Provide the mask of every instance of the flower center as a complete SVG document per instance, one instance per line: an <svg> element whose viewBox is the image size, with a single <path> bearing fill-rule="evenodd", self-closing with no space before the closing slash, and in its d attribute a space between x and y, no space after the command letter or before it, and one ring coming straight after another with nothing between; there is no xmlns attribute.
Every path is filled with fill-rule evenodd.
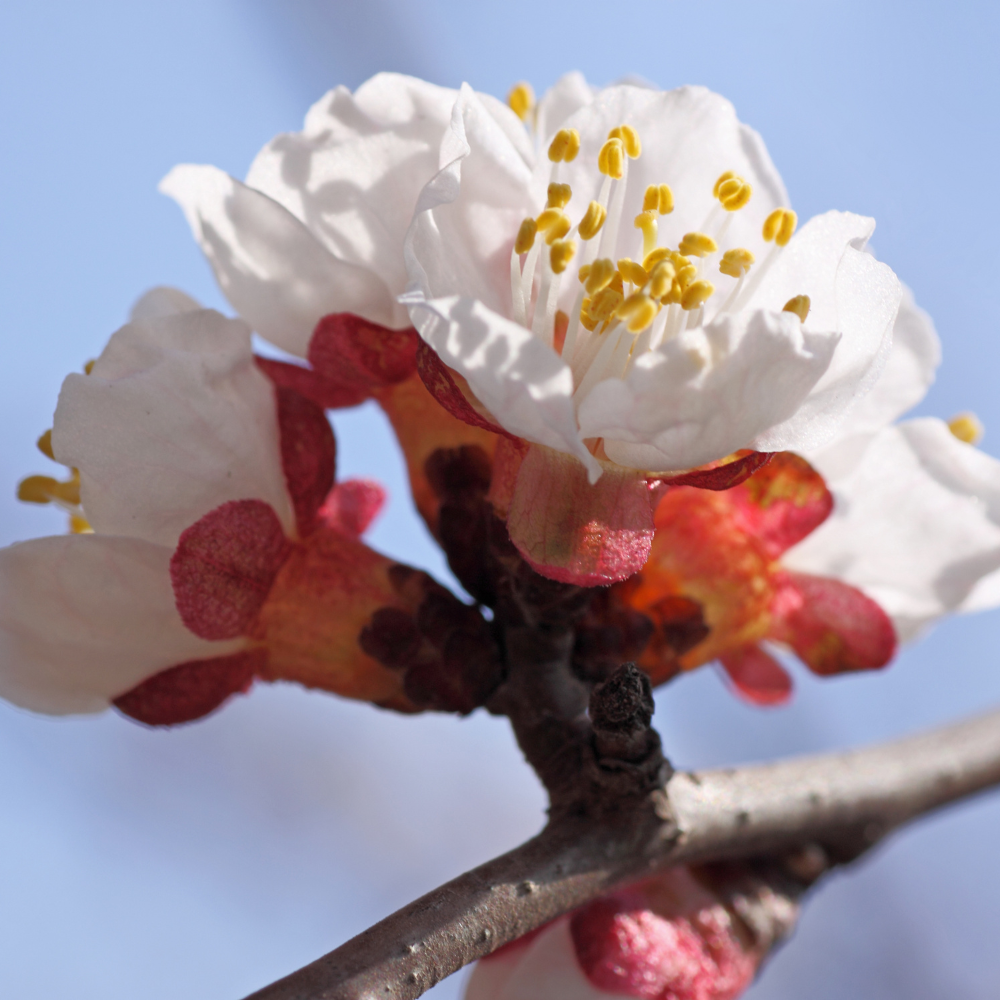
<svg viewBox="0 0 1000 1000"><path fill-rule="evenodd" d="M574 161L580 150L580 134L574 129L560 129L549 144L550 175L546 203L537 216L523 219L512 248L510 268L513 318L562 354L572 370L577 405L600 380L625 377L636 360L687 329L704 325L706 308L720 281L731 284L711 318L743 309L794 233L798 219L792 210L776 208L763 224L762 238L774 246L759 265L751 251L740 246L722 249L732 216L746 206L753 195L750 182L728 170L713 182L714 205L700 229L683 235L676 248L660 245L659 220L674 211L674 193L667 182L648 186L643 194L642 210L635 218L636 258L611 259L618 244L630 162L642 154L641 136L626 123L612 129L599 151L597 167L602 179L598 195L575 223L566 212L572 196L570 185L559 180L560 164ZM583 243L576 275L579 285L568 319L556 309L569 264L577 257L579 241ZM533 103L530 90L515 87L508 100L521 119L529 121ZM811 306L807 295L798 295L783 307L804 322Z"/></svg>

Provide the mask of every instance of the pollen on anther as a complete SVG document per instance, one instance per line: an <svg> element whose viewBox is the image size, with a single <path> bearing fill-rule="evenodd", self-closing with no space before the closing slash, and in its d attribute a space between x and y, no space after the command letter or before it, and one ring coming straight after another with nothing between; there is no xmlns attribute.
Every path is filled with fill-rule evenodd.
<svg viewBox="0 0 1000 1000"><path fill-rule="evenodd" d="M719 265L719 272L738 279L748 271L755 261L754 253L744 248L734 248L724 253Z"/></svg>
<svg viewBox="0 0 1000 1000"><path fill-rule="evenodd" d="M598 157L598 166L601 173L616 179L621 179L624 173L625 156L626 152L622 139L614 137L609 139L603 144Z"/></svg>
<svg viewBox="0 0 1000 1000"><path fill-rule="evenodd" d="M560 129L552 139L548 151L548 156L551 162L570 162L576 158L580 148L580 137L577 129Z"/></svg>
<svg viewBox="0 0 1000 1000"><path fill-rule="evenodd" d="M809 313L811 306L811 301L809 295L798 295L788 300L783 307L782 311L793 313L799 317L800 321L804 323Z"/></svg>
<svg viewBox="0 0 1000 1000"><path fill-rule="evenodd" d="M507 104L523 122L535 106L535 96L531 85L522 81L513 86L507 96Z"/></svg>
<svg viewBox="0 0 1000 1000"><path fill-rule="evenodd" d="M548 184L547 197L547 207L552 208L563 208L568 204L572 196L571 185L564 183L554 183Z"/></svg>
<svg viewBox="0 0 1000 1000"><path fill-rule="evenodd" d="M601 230L607 215L606 208L596 201L591 201L584 215L579 224L578 230L582 240L590 240Z"/></svg>
<svg viewBox="0 0 1000 1000"><path fill-rule="evenodd" d="M559 239L552 242L550 253L550 261L553 273L560 274L565 271L575 254L576 250L576 241Z"/></svg>
<svg viewBox="0 0 1000 1000"><path fill-rule="evenodd" d="M642 266L628 258L623 258L618 261L618 271L621 275L623 280L628 282L638 287L642 287L648 279L648 274Z"/></svg>
<svg viewBox="0 0 1000 1000"><path fill-rule="evenodd" d="M741 177L734 175L717 183L715 194L724 209L731 212L739 210L747 204L752 194L752 187L746 180Z"/></svg>
<svg viewBox="0 0 1000 1000"><path fill-rule="evenodd" d="M516 238L514 250L517 255L526 253L532 248L537 232L537 224L534 218L524 218L521 224Z"/></svg>
<svg viewBox="0 0 1000 1000"><path fill-rule="evenodd" d="M48 429L38 439L36 443L37 449L48 458L54 461L55 460L51 442L52 430Z"/></svg>
<svg viewBox="0 0 1000 1000"><path fill-rule="evenodd" d="M710 282L703 280L691 282L684 291L680 303L683 309L689 311L704 305L714 292L714 287Z"/></svg>
<svg viewBox="0 0 1000 1000"><path fill-rule="evenodd" d="M762 233L764 240L768 242L772 240L780 247L787 245L795 231L797 223L797 216L795 212L789 209L779 208L770 213L763 224Z"/></svg>
<svg viewBox="0 0 1000 1000"><path fill-rule="evenodd" d="M647 327L656 317L659 307L657 303L647 294L637 291L624 300L616 311L615 315L626 321L626 328L633 333L639 332Z"/></svg>
<svg viewBox="0 0 1000 1000"><path fill-rule="evenodd" d="M562 239L569 231L572 225L568 216L559 208L547 208L536 219L537 230L545 235L546 242L550 245L556 240Z"/></svg>
<svg viewBox="0 0 1000 1000"><path fill-rule="evenodd" d="M714 239L706 234L697 232L692 232L684 235L679 245L679 252L685 256L704 257L717 251L718 247Z"/></svg>
<svg viewBox="0 0 1000 1000"><path fill-rule="evenodd" d="M580 280L585 282L585 288L587 293L592 296L608 286L614 278L616 271L614 263L609 258L599 258L587 267L587 272L585 276L582 267L580 273Z"/></svg>
<svg viewBox="0 0 1000 1000"><path fill-rule="evenodd" d="M638 134L635 129L628 125L622 125L612 129L609 133L608 138L612 139L616 138L621 140L624 146L625 151L630 158L635 159L641 155L641 143Z"/></svg>
<svg viewBox="0 0 1000 1000"><path fill-rule="evenodd" d="M947 426L954 437L967 444L976 445L982 438L985 431L983 425L977 416L971 412L962 412L949 420Z"/></svg>

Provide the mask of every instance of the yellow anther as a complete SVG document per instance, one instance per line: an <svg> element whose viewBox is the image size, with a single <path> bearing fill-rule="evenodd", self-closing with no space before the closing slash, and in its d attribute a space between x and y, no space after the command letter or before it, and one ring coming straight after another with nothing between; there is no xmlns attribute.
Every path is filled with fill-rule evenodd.
<svg viewBox="0 0 1000 1000"><path fill-rule="evenodd" d="M644 193L643 204L643 211L657 212L661 215L668 214L673 211L674 205L672 190L667 184L649 185Z"/></svg>
<svg viewBox="0 0 1000 1000"><path fill-rule="evenodd" d="M547 207L552 208L563 208L568 204L572 196L571 185L564 183L551 183L548 185L547 198Z"/></svg>
<svg viewBox="0 0 1000 1000"><path fill-rule="evenodd" d="M537 232L537 224L535 219L529 217L523 220L520 226L515 242L514 250L517 255L526 253L531 249L534 243Z"/></svg>
<svg viewBox="0 0 1000 1000"><path fill-rule="evenodd" d="M51 442L52 430L45 431L39 438L36 443L39 450L47 457L52 460L55 460Z"/></svg>
<svg viewBox="0 0 1000 1000"><path fill-rule="evenodd" d="M576 241L559 239L552 242L550 253L550 261L553 272L557 274L561 274L565 271L576 252Z"/></svg>
<svg viewBox="0 0 1000 1000"><path fill-rule="evenodd" d="M521 120L525 120L535 105L535 96L531 85L522 81L513 86L507 97L507 104Z"/></svg>
<svg viewBox="0 0 1000 1000"><path fill-rule="evenodd" d="M606 216L606 209L596 201L591 201L579 225L578 231L583 240L590 240L602 229Z"/></svg>
<svg viewBox="0 0 1000 1000"><path fill-rule="evenodd" d="M649 211L644 211L635 217L634 222L634 226L642 231L643 235L643 257L647 256L656 247L658 228L655 212Z"/></svg>
<svg viewBox="0 0 1000 1000"><path fill-rule="evenodd" d="M598 321L602 321L612 316L621 304L624 298L622 292L612 286L607 286L591 298L589 310L591 316Z"/></svg>
<svg viewBox="0 0 1000 1000"><path fill-rule="evenodd" d="M764 240L768 242L772 240L779 246L783 247L788 243L795 231L797 223L797 215L793 210L779 208L770 213L764 223L762 233Z"/></svg>
<svg viewBox="0 0 1000 1000"><path fill-rule="evenodd" d="M811 301L809 295L797 295L792 298L784 305L782 310L796 314L799 318L801 322L805 322L811 307Z"/></svg>
<svg viewBox="0 0 1000 1000"><path fill-rule="evenodd" d="M736 177L735 171L727 171L719 176L713 188L713 197L718 198L722 185L726 182Z"/></svg>
<svg viewBox="0 0 1000 1000"><path fill-rule="evenodd" d="M619 179L624 175L625 149L622 139L615 137L607 140L603 145L599 153L598 164L600 172L615 179Z"/></svg>
<svg viewBox="0 0 1000 1000"><path fill-rule="evenodd" d="M618 261L618 271L624 281L629 282L637 287L642 287L648 279L648 274L642 266L628 258L623 258Z"/></svg>
<svg viewBox="0 0 1000 1000"><path fill-rule="evenodd" d="M745 248L734 248L724 253L719 265L720 272L735 278L739 278L748 271L755 261L754 254Z"/></svg>
<svg viewBox="0 0 1000 1000"><path fill-rule="evenodd" d="M671 290L676 276L676 269L670 261L661 260L650 273L647 288L648 294L659 300Z"/></svg>
<svg viewBox="0 0 1000 1000"><path fill-rule="evenodd" d="M78 534L93 533L93 529L89 523L84 517L74 514L70 515L70 531L74 534Z"/></svg>
<svg viewBox="0 0 1000 1000"><path fill-rule="evenodd" d="M84 374L90 375L96 363L96 359L92 359L85 363L84 368Z"/></svg>
<svg viewBox="0 0 1000 1000"><path fill-rule="evenodd" d="M703 280L699 280L693 282L687 286L683 293L681 300L681 305L683 309L689 311L700 307L709 299L714 292L714 287L710 282Z"/></svg>
<svg viewBox="0 0 1000 1000"><path fill-rule="evenodd" d="M660 262L666 259L670 259L673 252L667 248L657 247L644 257L643 264L644 269L649 272Z"/></svg>
<svg viewBox="0 0 1000 1000"><path fill-rule="evenodd" d="M638 135L635 129L628 125L622 125L610 130L608 137L610 139L620 139L624 146L625 151L631 159L637 159L641 154L641 143Z"/></svg>
<svg viewBox="0 0 1000 1000"><path fill-rule="evenodd" d="M537 229L545 235L546 242L551 246L555 241L564 238L571 228L570 218L561 209L553 208L547 208L536 218Z"/></svg>
<svg viewBox="0 0 1000 1000"><path fill-rule="evenodd" d="M592 264L583 264L578 271L578 279L581 283L585 283L590 275L592 270Z"/></svg>
<svg viewBox="0 0 1000 1000"><path fill-rule="evenodd" d="M637 291L628 296L617 309L615 315L626 321L626 328L633 333L637 333L649 326L655 318L659 310L659 304L647 294Z"/></svg>
<svg viewBox="0 0 1000 1000"><path fill-rule="evenodd" d="M576 129L561 129L556 134L550 144L548 152L549 159L553 162L570 162L576 158L580 148L580 135Z"/></svg>
<svg viewBox="0 0 1000 1000"><path fill-rule="evenodd" d="M611 283L616 273L615 265L610 259L601 258L594 261L589 267L588 274L585 279L582 275L583 268L581 268L581 280L586 282L585 288L588 294L593 295L600 291Z"/></svg>
<svg viewBox="0 0 1000 1000"><path fill-rule="evenodd" d="M58 481L51 477L40 475L32 475L21 481L17 488L17 499L27 503L46 504L52 502L56 489L59 485Z"/></svg>
<svg viewBox="0 0 1000 1000"><path fill-rule="evenodd" d="M731 212L739 210L747 204L752 194L752 186L741 177L732 177L723 182L719 187L717 196L724 209Z"/></svg>
<svg viewBox="0 0 1000 1000"><path fill-rule="evenodd" d="M581 324L589 331L593 331L601 321L591 314L591 298L585 298L581 304L580 319Z"/></svg>
<svg viewBox="0 0 1000 1000"><path fill-rule="evenodd" d="M695 256L700 258L717 251L718 247L714 239L706 234L698 232L692 232L684 235L679 246L680 254L687 256Z"/></svg>
<svg viewBox="0 0 1000 1000"><path fill-rule="evenodd" d="M984 426L973 412L965 412L957 415L948 421L948 428L957 439L971 445L977 444L982 438L984 434Z"/></svg>

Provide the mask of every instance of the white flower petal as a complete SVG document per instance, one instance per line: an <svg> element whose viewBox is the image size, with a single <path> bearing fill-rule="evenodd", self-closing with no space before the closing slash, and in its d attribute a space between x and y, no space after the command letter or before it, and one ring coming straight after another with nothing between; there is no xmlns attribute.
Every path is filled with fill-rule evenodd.
<svg viewBox="0 0 1000 1000"><path fill-rule="evenodd" d="M281 204L210 166L182 165L174 168L160 184L160 190L179 203L228 300L258 333L286 351L304 357L317 321L331 312L353 312L379 324L396 327L406 326L405 311L397 304L384 281L371 270L335 258L312 233Z"/></svg>
<svg viewBox="0 0 1000 1000"><path fill-rule="evenodd" d="M535 127L540 143L540 152L544 155L553 136L564 124L568 118L578 110L591 102L598 90L587 82L583 74L578 71L570 71L559 78L553 86L546 91L538 101L535 112Z"/></svg>
<svg viewBox="0 0 1000 1000"><path fill-rule="evenodd" d="M950 611L990 606L1000 598L1000 588L984 589L974 603L971 597L978 582L1000 569L1000 462L955 438L941 420L925 418L886 428L873 437L860 436L839 443L834 449L809 458L834 492L835 507L830 519L782 558L790 569L837 578L861 589L891 616L902 638L910 638L924 625ZM843 453L853 448L862 452L849 462Z"/></svg>
<svg viewBox="0 0 1000 1000"><path fill-rule="evenodd" d="M837 337L805 334L797 318L789 313L758 311L724 316L702 328L686 330L660 348L639 358L625 379L609 379L598 384L580 404L578 415L582 437L604 437L608 458L620 464L657 471L690 469L751 445L771 427L792 415L825 371L837 345Z"/></svg>
<svg viewBox="0 0 1000 1000"><path fill-rule="evenodd" d="M643 146L640 158L630 161L624 211L616 249L602 254L616 260L624 256L641 260L642 239L631 223L640 210L647 185L667 183L674 192L675 211L659 219L660 244L675 247L686 232L703 229L711 216L719 225L725 215L729 215L725 247L760 245L763 221L775 207L787 204L787 194L758 134L738 120L731 102L701 87L683 87L668 92L623 85L602 89L593 100L562 123L580 131L582 148L574 161L560 166L560 180L570 183L574 194L568 210L574 220L580 218L590 200L597 197L603 177L597 171L597 157L610 129L625 123L636 129ZM735 213L723 213L712 195L716 178L729 169L750 181L754 192L748 205ZM538 162L534 184L536 195L545 193L548 162Z"/></svg>
<svg viewBox="0 0 1000 1000"><path fill-rule="evenodd" d="M456 295L475 298L495 313L511 314L510 260L513 238L523 217L538 214L528 191L532 173L520 153L471 88L463 86L442 144L441 157L445 165L422 191L404 246L411 290L418 289L426 300Z"/></svg>
<svg viewBox="0 0 1000 1000"><path fill-rule="evenodd" d="M130 322L152 319L202 309L201 304L179 289L167 286L157 286L144 293L134 304L129 315Z"/></svg>
<svg viewBox="0 0 1000 1000"><path fill-rule="evenodd" d="M80 469L83 509L97 532L138 537L173 547L182 531L212 509L229 500L255 498L270 503L290 535L295 523L282 469L274 393L269 382L253 363L249 330L242 321L226 319L214 311L203 310L129 324L114 334L89 375L71 374L64 382L54 420L53 447L59 461Z"/></svg>
<svg viewBox="0 0 1000 1000"><path fill-rule="evenodd" d="M812 219L793 237L752 297L750 306L779 309L791 298L802 293L811 297L811 310L804 326L810 331L841 334L841 341L825 374L796 413L771 431L764 442L770 450L785 449L811 451L830 442L850 407L873 388L890 353L892 329L901 297L901 287L892 270L861 249L874 229L874 221L851 213L829 212Z"/></svg>
<svg viewBox="0 0 1000 1000"><path fill-rule="evenodd" d="M108 707L109 701L155 673L187 661L225 655L242 648L246 641L206 642L185 629L175 608L169 573L170 549L137 539L91 535L70 535L32 540L0 550L0 697L32 710L57 714L99 711Z"/></svg>
<svg viewBox="0 0 1000 1000"><path fill-rule="evenodd" d="M308 114L304 132L278 135L256 157L246 177L246 185L275 200L302 222L317 241L337 259L370 270L382 279L393 296L405 289L406 275L401 253L403 240L422 186L438 171L440 140L449 122L456 91L397 74L381 74L360 87L356 98L341 88L322 99Z"/></svg>
<svg viewBox="0 0 1000 1000"><path fill-rule="evenodd" d="M892 345L883 370L871 391L853 405L837 431L838 438L875 432L900 417L922 400L933 381L941 358L941 345L930 316L916 305L911 290L901 285L902 297L892 333Z"/></svg>
<svg viewBox="0 0 1000 1000"><path fill-rule="evenodd" d="M587 467L593 482L601 475L600 466L582 443L577 427L572 402L572 372L554 351L532 336L530 331L486 308L481 302L458 296L427 301L414 296L409 299L413 321L419 333L446 364L464 376L478 399L510 433L576 456Z"/></svg>

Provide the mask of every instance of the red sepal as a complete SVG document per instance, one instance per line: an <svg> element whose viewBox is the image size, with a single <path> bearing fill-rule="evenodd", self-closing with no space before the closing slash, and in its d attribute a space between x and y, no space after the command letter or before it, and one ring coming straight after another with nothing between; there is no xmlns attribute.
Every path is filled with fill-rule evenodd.
<svg viewBox="0 0 1000 1000"><path fill-rule="evenodd" d="M271 506L260 500L229 501L213 510L183 532L171 561L170 570L177 609L185 625L195 634L207 640L223 640L246 634L267 597L276 576L292 549Z"/></svg>
<svg viewBox="0 0 1000 1000"><path fill-rule="evenodd" d="M319 512L319 516L326 525L352 537L360 537L366 530L381 510L386 500L386 490L376 481L365 479L350 479L337 484L330 492Z"/></svg>
<svg viewBox="0 0 1000 1000"><path fill-rule="evenodd" d="M336 443L333 431L323 409L296 391L288 388L276 388L276 394L282 464L286 482L293 505L299 534L304 537L316 527L318 511L334 484L336 459Z"/></svg>
<svg viewBox="0 0 1000 1000"><path fill-rule="evenodd" d="M255 356L255 361L259 369L267 376L276 387L294 390L324 409L337 409L357 406L371 396L369 391L354 384L346 384L323 376L310 368L273 359Z"/></svg>
<svg viewBox="0 0 1000 1000"><path fill-rule="evenodd" d="M802 458L791 452L775 453L770 461L727 495L737 508L749 534L759 540L771 558L776 558L793 545L807 536L827 519L833 508L833 498L822 477Z"/></svg>
<svg viewBox="0 0 1000 1000"><path fill-rule="evenodd" d="M658 483L671 486L686 486L715 491L723 491L728 490L742 483L770 461L774 453L750 451L736 452L739 457L733 461L711 466L672 476L649 475L648 480L651 484Z"/></svg>
<svg viewBox="0 0 1000 1000"><path fill-rule="evenodd" d="M887 665L894 655L898 641L892 621L880 606L857 589L839 580L796 573L787 573L787 583L776 599L774 607L777 619L776 637L792 646L797 655L814 673L825 676L846 672L877 669Z"/></svg>
<svg viewBox="0 0 1000 1000"><path fill-rule="evenodd" d="M400 383L413 374L416 368L416 353L419 337L414 329L392 330L350 313L337 313L324 316L316 326L308 348L308 360L316 372L332 382L364 392L366 399L377 389Z"/></svg>
<svg viewBox="0 0 1000 1000"><path fill-rule="evenodd" d="M519 467L506 519L509 536L527 562L540 574L554 580L581 586L600 586L626 579L643 567L650 551L654 530L650 496L644 479L631 470L607 467L596 484L589 484L586 467L573 456L539 445L531 445Z"/></svg>
<svg viewBox="0 0 1000 1000"><path fill-rule="evenodd" d="M420 339L417 348L416 362L419 377L429 392L449 414L466 423L515 440L519 440L477 410L460 384L465 381L460 374L449 368L429 345Z"/></svg>
<svg viewBox="0 0 1000 1000"><path fill-rule="evenodd" d="M735 690L748 701L757 706L774 706L787 703L792 698L793 680L778 660L757 645L748 645L722 655L720 661Z"/></svg>
<svg viewBox="0 0 1000 1000"><path fill-rule="evenodd" d="M261 650L246 650L231 655L187 662L161 671L114 700L113 704L124 714L149 726L170 726L202 718L221 706L232 695L248 691L255 675L265 662L266 654Z"/></svg>

